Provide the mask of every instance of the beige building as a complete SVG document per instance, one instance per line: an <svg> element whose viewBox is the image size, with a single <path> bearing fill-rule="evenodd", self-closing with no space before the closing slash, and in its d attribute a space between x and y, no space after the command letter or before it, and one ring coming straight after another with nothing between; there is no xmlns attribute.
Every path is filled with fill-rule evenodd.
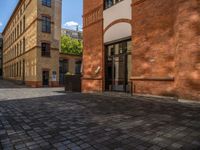
<svg viewBox="0 0 200 150"><path fill-rule="evenodd" d="M66 73L67 74L81 74L82 59L82 55L76 55L68 54L60 52L59 61L59 66L60 64L59 70L60 78L59 76L60 81L60 85L64 85L64 81ZM66 35L73 39L79 40L81 43L83 40L83 35L82 31L66 29L63 28L61 31L61 36Z"/></svg>
<svg viewBox="0 0 200 150"><path fill-rule="evenodd" d="M72 74L74 75L81 74L81 69L82 59L82 55L72 55L68 54L60 53L59 62L60 68L59 66L59 70L60 78L59 76L60 84L60 85L64 85L64 79L66 74Z"/></svg>
<svg viewBox="0 0 200 150"><path fill-rule="evenodd" d="M2 62L3 60L2 56L3 42L3 38L0 32L0 78L1 78L3 73L2 70L2 65L3 67Z"/></svg>
<svg viewBox="0 0 200 150"><path fill-rule="evenodd" d="M4 41L3 56L3 65L4 79L13 80L23 82L27 85L34 87L49 86L59 86L59 51L60 47L61 27L61 12L62 0L20 0L17 5L5 28L3 32Z"/></svg>
<svg viewBox="0 0 200 150"><path fill-rule="evenodd" d="M83 32L82 31L78 31L78 29L76 30L74 30L62 28L61 33L61 35L66 35L74 39L76 39L80 41L83 41Z"/></svg>

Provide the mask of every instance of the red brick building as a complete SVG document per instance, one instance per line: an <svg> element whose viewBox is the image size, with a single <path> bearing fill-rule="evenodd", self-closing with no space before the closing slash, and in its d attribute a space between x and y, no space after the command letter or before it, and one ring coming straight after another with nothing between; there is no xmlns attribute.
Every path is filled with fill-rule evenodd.
<svg viewBox="0 0 200 150"><path fill-rule="evenodd" d="M180 99L187 99L200 100L200 0L111 0L84 0L84 11L83 18L84 24L83 33L84 41L83 64L82 92L89 92L115 91L126 92L131 92L139 94L145 94L167 96L174 96Z"/></svg>

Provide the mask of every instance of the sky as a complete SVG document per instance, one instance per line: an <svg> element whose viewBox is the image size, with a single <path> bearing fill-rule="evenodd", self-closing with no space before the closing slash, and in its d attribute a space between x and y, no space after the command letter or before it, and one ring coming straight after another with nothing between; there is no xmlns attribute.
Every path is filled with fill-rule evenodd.
<svg viewBox="0 0 200 150"><path fill-rule="evenodd" d="M79 26L80 31L82 27L82 16L83 0L62 0L62 27L65 28L72 29L76 29L76 26ZM19 0L0 0L0 32L2 32L12 13L15 8L18 1Z"/></svg>

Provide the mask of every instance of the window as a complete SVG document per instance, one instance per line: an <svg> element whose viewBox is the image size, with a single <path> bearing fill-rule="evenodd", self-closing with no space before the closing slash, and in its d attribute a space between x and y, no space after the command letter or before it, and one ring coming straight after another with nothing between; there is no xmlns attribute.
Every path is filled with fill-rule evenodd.
<svg viewBox="0 0 200 150"><path fill-rule="evenodd" d="M51 7L51 0L42 0L42 5L44 6Z"/></svg>
<svg viewBox="0 0 200 150"><path fill-rule="evenodd" d="M50 33L51 31L51 19L50 18L46 16L42 16L42 32Z"/></svg>
<svg viewBox="0 0 200 150"><path fill-rule="evenodd" d="M20 16L21 16L23 12L21 7L20 12Z"/></svg>
<svg viewBox="0 0 200 150"><path fill-rule="evenodd" d="M60 60L59 62L60 68L59 69L61 74L64 74L68 72L69 70L68 66L69 66L68 60Z"/></svg>
<svg viewBox="0 0 200 150"><path fill-rule="evenodd" d="M104 0L104 7L105 9L109 8L118 3L124 0Z"/></svg>
<svg viewBox="0 0 200 150"><path fill-rule="evenodd" d="M14 57L18 56L17 55L17 46L15 44L15 53Z"/></svg>
<svg viewBox="0 0 200 150"><path fill-rule="evenodd" d="M20 55L19 54L19 44L17 42L17 50L16 54L17 52L16 56Z"/></svg>
<svg viewBox="0 0 200 150"><path fill-rule="evenodd" d="M23 9L24 12L26 8L25 3L24 2Z"/></svg>
<svg viewBox="0 0 200 150"><path fill-rule="evenodd" d="M21 77L21 60L19 63L19 77Z"/></svg>
<svg viewBox="0 0 200 150"><path fill-rule="evenodd" d="M75 73L77 74L81 74L81 66L82 62L80 61L76 61L75 68Z"/></svg>
<svg viewBox="0 0 200 150"><path fill-rule="evenodd" d="M15 41L17 37L17 32L15 27Z"/></svg>
<svg viewBox="0 0 200 150"><path fill-rule="evenodd" d="M20 35L22 32L22 21L20 21Z"/></svg>
<svg viewBox="0 0 200 150"><path fill-rule="evenodd" d="M16 75L18 78L18 73L19 71L18 67L19 65L17 61L16 66Z"/></svg>
<svg viewBox="0 0 200 150"><path fill-rule="evenodd" d="M23 54L25 51L26 45L25 36L23 39Z"/></svg>
<svg viewBox="0 0 200 150"><path fill-rule="evenodd" d="M50 44L48 43L42 43L41 46L41 55L45 57L50 57Z"/></svg>
<svg viewBox="0 0 200 150"><path fill-rule="evenodd" d="M17 38L19 35L19 25L17 25Z"/></svg>
<svg viewBox="0 0 200 150"><path fill-rule="evenodd" d="M24 15L23 18L23 31L25 31L26 26L25 28L26 21L25 23L26 19Z"/></svg>
<svg viewBox="0 0 200 150"><path fill-rule="evenodd" d="M22 40L20 40L20 54L22 54Z"/></svg>

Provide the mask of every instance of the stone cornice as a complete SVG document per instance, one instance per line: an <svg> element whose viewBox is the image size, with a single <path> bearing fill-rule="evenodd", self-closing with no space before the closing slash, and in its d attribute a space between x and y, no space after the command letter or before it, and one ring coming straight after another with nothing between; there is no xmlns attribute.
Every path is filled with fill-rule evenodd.
<svg viewBox="0 0 200 150"><path fill-rule="evenodd" d="M19 1L16 6L13 12L8 21L8 22L4 28L3 32L2 33L4 36L5 32L10 24L12 19L13 19L14 15L15 14L22 3L26 1L24 0L19 0ZM32 0L30 0L28 4L26 5L28 6Z"/></svg>
<svg viewBox="0 0 200 150"><path fill-rule="evenodd" d="M33 47L21 54L16 57L9 60L3 63L3 65L4 65L15 60L20 57L35 49L36 48L41 48L41 46L33 46ZM59 51L59 49L51 47L50 50Z"/></svg>
<svg viewBox="0 0 200 150"><path fill-rule="evenodd" d="M99 6L94 9L83 15L83 28L90 26L90 25L100 21L103 20L103 5L101 5Z"/></svg>

